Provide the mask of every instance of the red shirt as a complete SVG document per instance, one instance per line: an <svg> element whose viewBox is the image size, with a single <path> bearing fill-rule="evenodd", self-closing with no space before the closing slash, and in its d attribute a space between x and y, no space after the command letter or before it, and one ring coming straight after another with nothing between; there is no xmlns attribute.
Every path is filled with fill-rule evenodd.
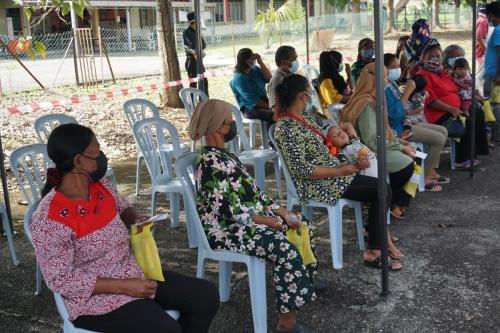
<svg viewBox="0 0 500 333"><path fill-rule="evenodd" d="M427 83L425 90L429 93L429 97L425 100L425 108L424 112L428 122L431 123L435 123L440 118L447 113L447 112L430 107L431 104L437 99L444 103L456 108L460 108L461 102L460 98L458 95L458 89L456 85L449 74L443 69L439 75L433 72L423 70L419 70L416 74L421 75L426 79Z"/></svg>
<svg viewBox="0 0 500 333"><path fill-rule="evenodd" d="M489 26L486 17L480 15L477 20L476 25L476 39L478 40L483 39L481 40L486 40L488 33ZM483 58L485 54L485 49L481 48L479 43L477 41L476 44L476 58L478 59Z"/></svg>

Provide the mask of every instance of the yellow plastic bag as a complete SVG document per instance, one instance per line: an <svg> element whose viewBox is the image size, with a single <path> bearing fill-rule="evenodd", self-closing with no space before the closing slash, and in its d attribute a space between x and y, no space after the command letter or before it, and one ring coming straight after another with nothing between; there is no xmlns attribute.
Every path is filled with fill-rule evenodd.
<svg viewBox="0 0 500 333"><path fill-rule="evenodd" d="M489 100L485 100L483 103L483 108L485 115L485 121L486 123L491 122L495 122L496 120L496 119L493 112L490 101Z"/></svg>
<svg viewBox="0 0 500 333"><path fill-rule="evenodd" d="M420 178L421 177L423 177L422 173L422 169L421 165L414 163L414 171L410 179L405 185L403 189L407 193L414 198L416 197L417 190L419 186Z"/></svg>
<svg viewBox="0 0 500 333"><path fill-rule="evenodd" d="M286 233L287 238L298 250L302 258L304 265L312 264L317 262L311 247L311 243L309 233L309 228L303 224L299 229L289 229ZM296 231L300 229L300 234Z"/></svg>
<svg viewBox="0 0 500 333"><path fill-rule="evenodd" d="M161 264L157 247L151 232L151 229L154 223L148 223L137 226L132 224L130 240L132 249L136 260L147 278L156 281L165 281L162 270Z"/></svg>

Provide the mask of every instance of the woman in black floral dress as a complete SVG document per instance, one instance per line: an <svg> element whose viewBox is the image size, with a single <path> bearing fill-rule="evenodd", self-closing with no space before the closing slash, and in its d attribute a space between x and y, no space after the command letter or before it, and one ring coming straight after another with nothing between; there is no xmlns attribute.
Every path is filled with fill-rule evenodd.
<svg viewBox="0 0 500 333"><path fill-rule="evenodd" d="M311 199L331 205L335 205L340 198L370 203L368 221L368 248L364 254L363 260L368 266L381 267L380 236L380 227L378 217L378 208L377 179L357 174L360 171L370 166L370 162L361 157L355 165L351 165L341 153L337 153L328 138L323 135L320 128L310 119L309 115L305 110L307 104L310 100L311 93L309 85L306 79L299 75L293 75L286 78L277 89L280 100L281 117L276 126L275 133L275 138L289 169L301 201ZM388 248L391 253L400 253L388 236ZM349 134L350 137L356 135L354 129L347 124L341 124ZM389 268L396 270L401 269L401 264L393 261ZM391 201L391 190L389 185L387 189L388 197L387 203Z"/></svg>
<svg viewBox="0 0 500 333"><path fill-rule="evenodd" d="M297 228L298 224L293 222L293 217L299 217L275 203L271 198L256 187L254 180L237 157L224 147L225 142L231 141L236 135L236 125L232 115L230 104L219 100L209 100L199 104L194 112L190 126L190 138L196 141L205 135L207 146L203 147L198 158L195 176L198 193L197 199L198 211L210 245L214 249L223 249L255 256L274 264L274 282L279 313L278 332L313 332L301 324L297 323L295 311L316 299L311 277L316 273L316 264L304 265L301 256L296 247L289 242L284 233L290 228ZM314 242L310 231L312 247L314 251Z"/></svg>

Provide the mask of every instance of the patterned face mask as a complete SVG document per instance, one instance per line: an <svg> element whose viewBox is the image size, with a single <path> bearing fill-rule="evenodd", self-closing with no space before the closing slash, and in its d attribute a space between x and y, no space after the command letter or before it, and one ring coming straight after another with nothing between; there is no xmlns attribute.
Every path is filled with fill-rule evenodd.
<svg viewBox="0 0 500 333"><path fill-rule="evenodd" d="M442 61L441 57L431 57L428 61L424 62L424 68L428 71L438 72L442 70Z"/></svg>

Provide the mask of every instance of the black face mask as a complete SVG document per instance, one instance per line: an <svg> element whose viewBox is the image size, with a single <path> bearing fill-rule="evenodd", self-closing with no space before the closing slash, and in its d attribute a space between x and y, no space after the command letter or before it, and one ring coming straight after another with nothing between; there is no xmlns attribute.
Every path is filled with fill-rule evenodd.
<svg viewBox="0 0 500 333"><path fill-rule="evenodd" d="M224 134L224 141L227 142L231 141L232 140L236 137L237 132L237 128L236 123L237 122L233 121L229 124L230 127L230 131L226 134Z"/></svg>
<svg viewBox="0 0 500 333"><path fill-rule="evenodd" d="M97 165L97 170L89 173L88 174L91 179L92 183L95 183L100 180L104 177L107 171L108 167L108 159L105 154L101 151L98 157L94 158L88 156L83 154L81 154L87 158L95 160Z"/></svg>

